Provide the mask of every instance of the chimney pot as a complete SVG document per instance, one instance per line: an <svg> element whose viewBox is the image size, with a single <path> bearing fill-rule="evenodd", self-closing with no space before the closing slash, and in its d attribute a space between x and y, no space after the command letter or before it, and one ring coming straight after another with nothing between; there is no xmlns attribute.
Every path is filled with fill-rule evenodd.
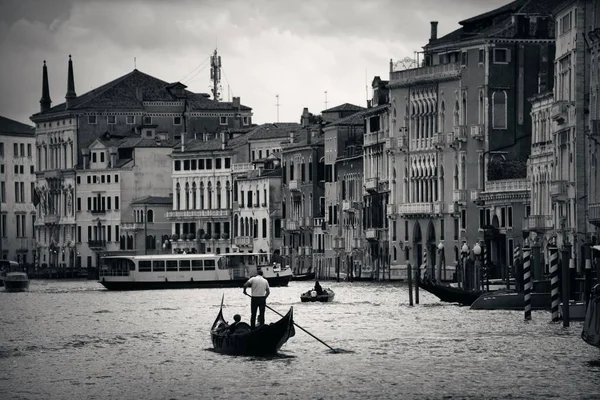
<svg viewBox="0 0 600 400"><path fill-rule="evenodd" d="M232 100L232 106L237 109L239 109L241 104L240 101L240 97L233 97Z"/></svg>
<svg viewBox="0 0 600 400"><path fill-rule="evenodd" d="M431 26L431 31L430 40L436 40L437 38L437 33L438 21L432 21L430 22Z"/></svg>

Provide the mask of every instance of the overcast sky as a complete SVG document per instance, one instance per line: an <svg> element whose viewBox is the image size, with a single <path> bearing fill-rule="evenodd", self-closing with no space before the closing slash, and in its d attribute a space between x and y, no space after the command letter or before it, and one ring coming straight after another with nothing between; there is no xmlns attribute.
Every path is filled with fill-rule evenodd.
<svg viewBox="0 0 600 400"><path fill-rule="evenodd" d="M53 105L63 102L66 91L68 54L73 56L76 91L79 95L131 71L136 57L138 70L169 82L182 81L194 92L209 92L210 76L207 59L217 45L222 59L223 100L239 95L243 104L252 107L256 124L277 121L276 95L279 94L279 121L284 122L299 122L303 106L316 114L325 108L325 90L329 107L346 102L366 106L366 81L370 82L376 74L388 80L389 58L398 60L411 55L429 41L430 21L439 20L438 36L458 28L458 21L506 4L508 0L161 0L0 0L0 115L28 123L30 115L40 110L42 61L47 60Z"/></svg>

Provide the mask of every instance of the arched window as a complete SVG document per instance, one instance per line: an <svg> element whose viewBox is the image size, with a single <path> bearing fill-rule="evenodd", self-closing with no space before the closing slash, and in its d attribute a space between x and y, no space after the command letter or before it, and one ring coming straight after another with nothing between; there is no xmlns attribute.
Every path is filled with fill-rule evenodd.
<svg viewBox="0 0 600 400"><path fill-rule="evenodd" d="M200 184L200 209L205 209L205 191L204 184L202 181Z"/></svg>
<svg viewBox="0 0 600 400"><path fill-rule="evenodd" d="M463 91L462 96L462 100L461 119L462 120L461 123L463 125L467 125L467 92L465 91Z"/></svg>
<svg viewBox="0 0 600 400"><path fill-rule="evenodd" d="M218 181L216 187L216 193L217 209L221 209L222 207L222 198L221 189L221 185L220 181Z"/></svg>
<svg viewBox="0 0 600 400"><path fill-rule="evenodd" d="M238 236L239 229L239 225L238 227L239 222L239 218L237 214L235 216L234 214L234 219L233 228L234 232L233 233L234 237L236 237ZM243 236L241 235L239 235L239 236Z"/></svg>
<svg viewBox="0 0 600 400"><path fill-rule="evenodd" d="M208 182L207 187L207 193L208 205L207 209L209 209L209 210L213 208L212 205L212 187L211 182Z"/></svg>
<svg viewBox="0 0 600 400"><path fill-rule="evenodd" d="M485 123L485 116L484 95L484 91L480 89L479 93L478 110L478 122L480 125Z"/></svg>
<svg viewBox="0 0 600 400"><path fill-rule="evenodd" d="M262 220L262 236L263 238L267 238L267 233L268 229L267 228L267 220L268 219L264 218Z"/></svg>
<svg viewBox="0 0 600 400"><path fill-rule="evenodd" d="M226 204L224 208L228 208L231 207L231 186L229 181L226 181L226 189L225 187L226 193Z"/></svg>
<svg viewBox="0 0 600 400"><path fill-rule="evenodd" d="M258 219L254 219L253 222L253 236L254 238L258 238L259 234L258 233Z"/></svg>
<svg viewBox="0 0 600 400"><path fill-rule="evenodd" d="M507 129L507 93L503 90L499 91L494 91L492 95L492 105L493 103L492 113L493 129Z"/></svg>
<svg viewBox="0 0 600 400"><path fill-rule="evenodd" d="M151 210L147 210L147 222L149 223L153 223L154 221L153 214L153 210L149 209Z"/></svg>
<svg viewBox="0 0 600 400"><path fill-rule="evenodd" d="M176 209L179 210L181 209L181 198L180 189L181 191L180 185L178 182L176 185Z"/></svg>
<svg viewBox="0 0 600 400"><path fill-rule="evenodd" d="M185 187L185 209L188 210L190 209L190 202L189 204L190 198L190 187L188 182L186 182Z"/></svg>
<svg viewBox="0 0 600 400"><path fill-rule="evenodd" d="M192 197L191 195L192 201L191 208L193 209L197 209L197 187L195 182L193 182L192 185Z"/></svg>
<svg viewBox="0 0 600 400"><path fill-rule="evenodd" d="M440 108L439 119L439 127L438 131L441 132L445 132L445 102L442 100Z"/></svg>

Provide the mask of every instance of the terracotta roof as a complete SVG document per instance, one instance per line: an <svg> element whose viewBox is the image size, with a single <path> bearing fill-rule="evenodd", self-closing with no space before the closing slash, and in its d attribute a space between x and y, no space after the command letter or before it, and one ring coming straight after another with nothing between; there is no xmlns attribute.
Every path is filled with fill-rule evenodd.
<svg viewBox="0 0 600 400"><path fill-rule="evenodd" d="M160 205L172 205L173 203L173 198L171 197L148 196L147 196L141 198L135 199L130 203L133 205L141 205L145 204Z"/></svg>
<svg viewBox="0 0 600 400"><path fill-rule="evenodd" d="M361 125L364 125L365 114L372 111L372 109L367 109L365 110L354 114L345 118L340 119L329 124L324 127L326 130L328 127L335 126Z"/></svg>
<svg viewBox="0 0 600 400"><path fill-rule="evenodd" d="M336 112L345 111L361 111L365 109L364 107L357 106L349 103L345 103L322 111L322 113Z"/></svg>
<svg viewBox="0 0 600 400"><path fill-rule="evenodd" d="M0 134L32 135L32 137L35 133L35 128L29 125L7 118L0 116Z"/></svg>
<svg viewBox="0 0 600 400"><path fill-rule="evenodd" d="M459 22L461 27L435 40L431 40L423 48L434 47L440 45L468 40L490 38L510 38L515 36L515 26L512 22L512 14L524 14L548 16L552 16L552 10L563 0L516 0L506 5L490 11ZM549 26L549 37L552 37L553 26Z"/></svg>
<svg viewBox="0 0 600 400"><path fill-rule="evenodd" d="M256 139L284 138L289 136L290 132L295 132L301 129L300 124L294 123L280 123L276 124L268 123L257 126L246 133L228 140L224 150L231 150L243 145L247 144L249 140ZM222 145L222 139L219 137L207 141L196 139L187 142L185 148L185 152L194 151L214 151L223 150ZM175 153L181 153L181 149L177 147L174 150Z"/></svg>
<svg viewBox="0 0 600 400"><path fill-rule="evenodd" d="M135 69L133 71L75 98L69 110L88 110L92 109L113 110L144 110L143 101L160 101L171 102L181 100L169 89L178 85L169 83ZM206 94L190 92L186 90L185 95L188 101L189 108L193 111L198 110L235 110L232 102L219 102L209 99ZM47 111L34 114L33 118L44 115L65 111L66 107L65 102L51 108ZM251 107L240 105L241 110L251 110Z"/></svg>

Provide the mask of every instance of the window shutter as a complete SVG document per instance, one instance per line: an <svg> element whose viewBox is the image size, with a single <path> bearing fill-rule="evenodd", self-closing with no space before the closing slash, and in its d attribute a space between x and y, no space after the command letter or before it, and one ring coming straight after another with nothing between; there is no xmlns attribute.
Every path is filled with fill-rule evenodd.
<svg viewBox="0 0 600 400"><path fill-rule="evenodd" d="M506 62L509 63L511 62L511 49L506 49Z"/></svg>

